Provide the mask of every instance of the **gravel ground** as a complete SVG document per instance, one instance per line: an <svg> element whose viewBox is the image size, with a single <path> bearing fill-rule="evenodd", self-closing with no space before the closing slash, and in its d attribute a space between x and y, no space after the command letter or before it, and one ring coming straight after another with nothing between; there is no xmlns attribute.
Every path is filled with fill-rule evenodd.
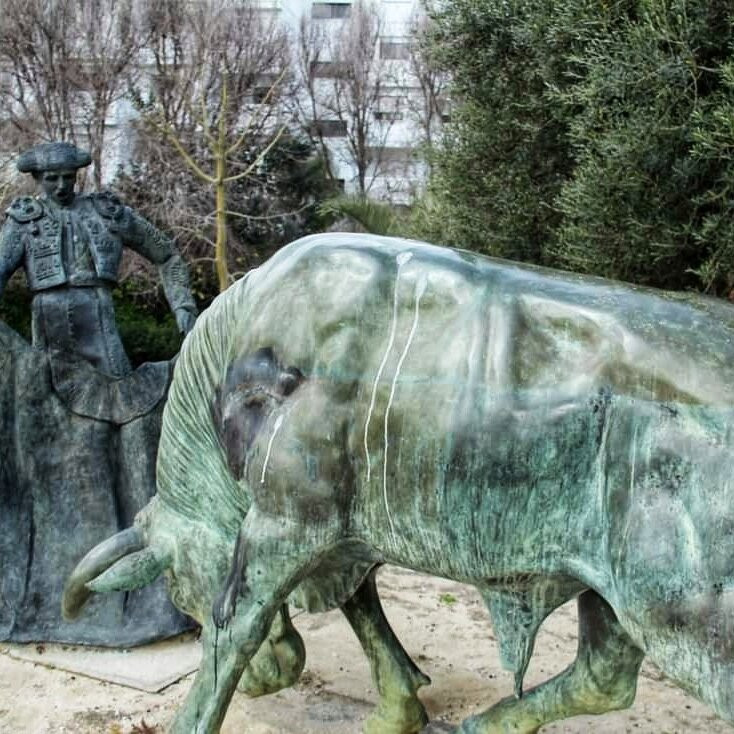
<svg viewBox="0 0 734 734"><path fill-rule="evenodd" d="M499 667L496 642L484 606L473 588L393 568L380 571L379 586L388 617L409 653L434 682L420 693L432 719L431 732L450 732L461 719L512 693L512 677ZM39 734L163 734L193 680L192 674L158 693L148 693L0 655L0 732ZM299 614L295 621L305 639L308 655L306 670L298 686L268 697L252 700L237 692L222 729L223 734L358 734L375 698L366 661L350 629L339 612L317 615ZM709 709L668 682L655 668L646 664L640 678L636 702L630 710L593 717L579 717L543 727L542 734L623 734L732 734L732 727L716 718ZM526 681L526 687L537 684L564 668L575 656L576 638L575 606L570 603L549 617L541 630Z"/></svg>

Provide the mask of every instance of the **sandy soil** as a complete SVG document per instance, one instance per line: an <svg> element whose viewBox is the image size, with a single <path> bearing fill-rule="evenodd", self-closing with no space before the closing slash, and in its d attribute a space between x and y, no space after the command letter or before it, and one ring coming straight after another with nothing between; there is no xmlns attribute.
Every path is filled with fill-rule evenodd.
<svg viewBox="0 0 734 734"><path fill-rule="evenodd" d="M433 723L426 732L450 732L461 719L512 693L512 677L500 669L495 641L484 606L474 590L458 584L391 568L380 571L380 590L389 619L409 652L434 683L420 692ZM299 614L296 621L308 648L307 668L298 687L254 701L236 693L222 730L226 734L358 734L375 698L366 662L347 623L338 612L319 615ZM13 659L0 654L0 731L36 734L138 734L164 731L190 686L193 674L155 695ZM597 717L580 717L543 727L542 733L655 734L731 734L732 727L717 719L708 709L664 679L652 666L644 666L633 708ZM576 634L575 606L567 605L550 617L542 629L525 683L529 688L563 669L574 658Z"/></svg>

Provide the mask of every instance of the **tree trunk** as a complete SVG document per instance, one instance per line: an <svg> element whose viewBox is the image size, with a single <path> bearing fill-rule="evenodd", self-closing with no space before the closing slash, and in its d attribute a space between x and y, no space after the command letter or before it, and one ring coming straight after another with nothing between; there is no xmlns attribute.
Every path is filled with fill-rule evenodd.
<svg viewBox="0 0 734 734"><path fill-rule="evenodd" d="M215 259L218 282L219 292L226 290L229 285L229 274L227 260L227 202L225 176L226 171L225 151L223 145L218 152L216 160L216 182L215 186L216 198L216 226Z"/></svg>

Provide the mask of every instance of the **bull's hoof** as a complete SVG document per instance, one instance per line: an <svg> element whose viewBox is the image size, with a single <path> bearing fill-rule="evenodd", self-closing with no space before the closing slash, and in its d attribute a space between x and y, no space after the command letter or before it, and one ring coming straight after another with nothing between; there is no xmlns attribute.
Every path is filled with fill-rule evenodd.
<svg viewBox="0 0 734 734"><path fill-rule="evenodd" d="M429 721L425 708L417 698L413 698L390 703L380 703L376 709L365 722L364 729L364 734L416 734L426 727Z"/></svg>
<svg viewBox="0 0 734 734"><path fill-rule="evenodd" d="M536 734L540 731L540 727L530 727L519 724L513 724L505 719L500 723L489 720L486 713L470 717L464 720L456 731L456 734Z"/></svg>

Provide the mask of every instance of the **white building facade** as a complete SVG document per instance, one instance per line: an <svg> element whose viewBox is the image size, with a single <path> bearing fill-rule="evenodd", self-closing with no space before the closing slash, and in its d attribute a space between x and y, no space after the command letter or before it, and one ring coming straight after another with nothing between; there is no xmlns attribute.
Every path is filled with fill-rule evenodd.
<svg viewBox="0 0 734 734"><path fill-rule="evenodd" d="M416 31L423 21L422 0L222 0L219 6L235 24L241 9L255 10L264 28L275 24L286 31L290 52L283 62L287 73L275 97L274 120L309 136L329 162L330 173L347 194L361 194L399 204L408 204L426 179L422 151L446 120L441 79L421 66L420 56L416 51ZM101 171L103 184L112 182L119 169L134 159L137 111L120 83L120 92L106 110ZM144 50L137 59L138 83L155 90L155 71ZM263 74L254 83L251 95L243 103L243 110L263 103L257 100L279 74ZM87 133L83 124L75 125L75 139L84 146ZM0 67L0 81L21 88L23 81L15 81ZM85 109L87 90L74 91L76 104ZM0 150L10 162L17 153L12 144ZM141 13L154 6L142 0Z"/></svg>
<svg viewBox="0 0 734 734"><path fill-rule="evenodd" d="M331 42L324 45L313 83L317 98L318 119L313 121L323 135L323 142L328 150L333 174L348 194L363 194L398 204L408 204L422 184L426 174L421 154L425 140L425 106L430 103L415 76L416 67L415 34L422 17L420 0L375 0L361 4L372 17L373 26L348 30L346 26L360 22L355 16L358 4L349 0L261 0L261 4L270 6L289 27L296 49L304 20L317 38L321 34ZM362 90L360 99L350 92L348 83L342 104L332 102L339 80L335 79L342 64L367 65L363 53L360 61L350 58L349 41L359 41L349 36L354 35L373 36L361 40L369 46L374 41L371 73L365 75L371 89ZM360 132L366 141L360 150L359 140ZM357 109L364 115L360 121L356 121Z"/></svg>

